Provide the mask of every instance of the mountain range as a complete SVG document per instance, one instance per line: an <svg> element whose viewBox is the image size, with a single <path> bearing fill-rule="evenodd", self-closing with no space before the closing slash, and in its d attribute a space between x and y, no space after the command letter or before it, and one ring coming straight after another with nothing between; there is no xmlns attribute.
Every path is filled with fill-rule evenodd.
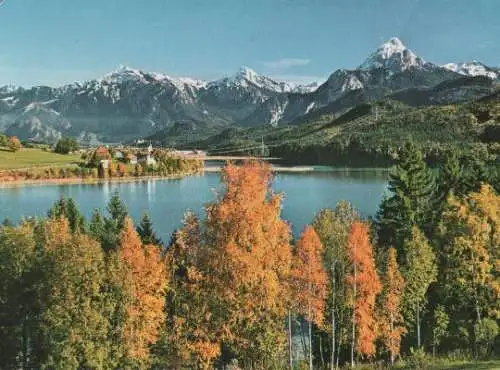
<svg viewBox="0 0 500 370"><path fill-rule="evenodd" d="M462 102L483 97L493 93L500 83L500 68L486 66L477 61L439 65L426 61L411 51L397 38L391 38L372 53L356 68L335 70L323 84L299 85L274 80L245 67L232 76L208 82L189 78L177 78L162 74L122 67L98 79L56 87L39 86L28 88L10 86L0 87L0 130L25 140L53 142L64 136L73 136L86 143L129 141L161 132L165 135L189 135L193 133L211 134L232 126L282 125L303 123L323 113L340 114L359 104L387 98L400 101L413 106L434 105Z"/></svg>

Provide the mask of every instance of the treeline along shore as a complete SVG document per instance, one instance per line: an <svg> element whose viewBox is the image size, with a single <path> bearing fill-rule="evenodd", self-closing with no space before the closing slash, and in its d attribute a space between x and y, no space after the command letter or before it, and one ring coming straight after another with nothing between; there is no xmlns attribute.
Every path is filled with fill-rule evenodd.
<svg viewBox="0 0 500 370"><path fill-rule="evenodd" d="M489 183L488 173L479 162L467 169L452 153L432 172L419 149L409 142L400 149L396 165L390 172L389 191L374 218L364 220L350 203L341 201L335 209L322 209L296 239L281 214L283 195L273 192L270 165L256 161L225 165L220 177L223 185L215 200L205 207L205 218L188 211L170 240L160 240L147 213L135 227L125 206L115 193L104 211L96 210L89 221L83 217L73 199L60 199L43 218L28 218L15 225L6 219L0 229L0 369L304 369L333 369L341 367L378 368L472 368L480 361L484 369L498 367L499 348L500 290L499 278L500 210L499 182Z"/></svg>

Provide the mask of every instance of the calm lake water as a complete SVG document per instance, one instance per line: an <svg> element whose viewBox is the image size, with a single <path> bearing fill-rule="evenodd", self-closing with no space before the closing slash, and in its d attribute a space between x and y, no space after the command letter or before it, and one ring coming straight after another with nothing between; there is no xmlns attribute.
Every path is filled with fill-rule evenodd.
<svg viewBox="0 0 500 370"><path fill-rule="evenodd" d="M0 188L0 220L7 218L17 222L21 217L32 216L44 216L53 203L61 197L70 197L75 200L86 217L90 217L93 210L97 208L103 209L112 194L117 191L127 206L134 220L138 221L145 210L149 211L159 234L163 240L169 240L171 234L179 225L185 211L189 209L202 214L204 205L215 199L215 191L220 188L218 173L205 173L207 174L187 177L182 179L138 181L139 182L65 185L32 185ZM307 224L311 222L317 211L327 207L333 208L341 200L349 200L365 217L374 214L387 187L387 172L371 170L341 170L300 173L280 173L276 175L273 186L273 190L285 193L282 216L291 223L295 235Z"/></svg>

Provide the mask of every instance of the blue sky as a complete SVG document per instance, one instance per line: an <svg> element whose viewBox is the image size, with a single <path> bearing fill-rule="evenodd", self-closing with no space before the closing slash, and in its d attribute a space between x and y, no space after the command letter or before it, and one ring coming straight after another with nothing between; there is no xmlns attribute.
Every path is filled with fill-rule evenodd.
<svg viewBox="0 0 500 370"><path fill-rule="evenodd" d="M5 0L0 7L0 85L17 84L25 86L41 84L54 85L98 77L122 65L179 76L212 79L232 74L244 65L269 76L302 82L325 78L337 68L353 68L360 64L368 54L390 37L397 36L419 56L436 63L477 59L488 65L500 66L500 1L493 0L222 0Z"/></svg>

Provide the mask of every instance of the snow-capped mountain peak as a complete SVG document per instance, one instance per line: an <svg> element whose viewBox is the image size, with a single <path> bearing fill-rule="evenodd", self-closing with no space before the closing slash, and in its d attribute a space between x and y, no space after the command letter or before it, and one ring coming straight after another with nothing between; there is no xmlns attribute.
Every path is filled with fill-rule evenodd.
<svg viewBox="0 0 500 370"><path fill-rule="evenodd" d="M252 82L257 82L261 76L258 74L253 70L245 66L242 66L238 71L236 75L237 78L243 78Z"/></svg>
<svg viewBox="0 0 500 370"><path fill-rule="evenodd" d="M112 83L120 83L128 81L145 81L145 75L142 71L122 65L120 65L117 69L107 74L101 78L101 81Z"/></svg>
<svg viewBox="0 0 500 370"><path fill-rule="evenodd" d="M4 86L0 86L0 95L11 94L16 93L24 89L19 86L13 85L6 85Z"/></svg>
<svg viewBox="0 0 500 370"><path fill-rule="evenodd" d="M196 89L200 89L206 85L205 81L195 79L187 77L172 77L165 74L154 72L145 72L141 70L121 65L120 64L119 68L112 72L107 74L97 81L101 82L105 82L109 84L119 84L127 82L136 82L144 84L152 83L170 83L180 90L184 90L185 86Z"/></svg>
<svg viewBox="0 0 500 370"><path fill-rule="evenodd" d="M403 71L413 67L423 67L426 63L423 59L419 57L404 45L400 39L396 37L392 37L391 39L384 43L358 67L363 70L370 70L380 68L386 68L391 72L395 73Z"/></svg>
<svg viewBox="0 0 500 370"><path fill-rule="evenodd" d="M249 68L244 66L239 69L233 76L227 77L208 83L207 87L218 88L226 87L235 88L246 88L250 86L265 90L282 93L292 91L293 87L289 83L276 81L268 77L261 75Z"/></svg>
<svg viewBox="0 0 500 370"><path fill-rule="evenodd" d="M466 76L485 76L494 79L500 77L500 71L495 71L491 68L487 66L476 60L471 61L473 62L451 63L442 65L442 67L449 70L460 74Z"/></svg>

